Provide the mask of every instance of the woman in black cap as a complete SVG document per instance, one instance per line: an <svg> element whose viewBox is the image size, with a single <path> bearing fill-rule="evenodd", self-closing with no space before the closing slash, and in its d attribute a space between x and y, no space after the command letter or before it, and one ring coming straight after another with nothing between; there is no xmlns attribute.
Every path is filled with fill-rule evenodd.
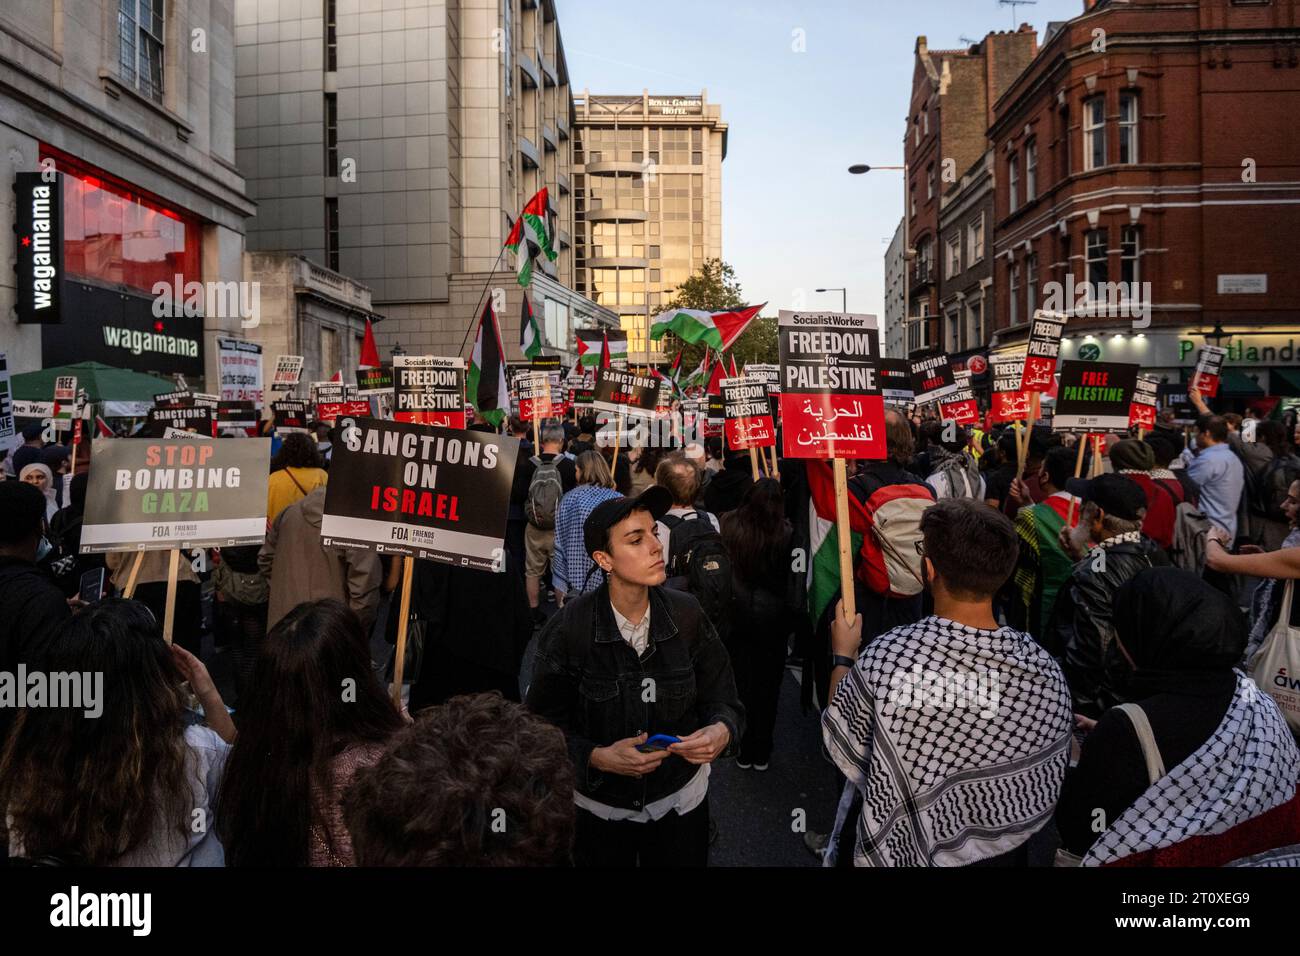
<svg viewBox="0 0 1300 956"><path fill-rule="evenodd" d="M599 588L565 602L540 635L527 705L565 731L576 774L576 863L588 866L703 866L707 861L709 823L707 796L710 763L735 751L743 729L743 710L726 650L694 596L662 587L665 577L663 552L654 525L673 503L666 489L654 485L637 498L614 498L596 506L583 524L584 547L606 578Z"/></svg>

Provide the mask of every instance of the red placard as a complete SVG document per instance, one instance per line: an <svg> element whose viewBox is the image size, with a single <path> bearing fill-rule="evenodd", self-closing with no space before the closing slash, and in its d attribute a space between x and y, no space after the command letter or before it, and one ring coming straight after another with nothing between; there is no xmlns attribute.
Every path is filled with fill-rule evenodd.
<svg viewBox="0 0 1300 956"><path fill-rule="evenodd" d="M368 401L357 401L349 401L317 404L316 410L318 421L334 424L339 417L370 417L370 405Z"/></svg>
<svg viewBox="0 0 1300 956"><path fill-rule="evenodd" d="M782 393L779 402L785 437L785 457L829 457L881 459L888 455L883 425L884 397L879 395L843 394L798 394Z"/></svg>
<svg viewBox="0 0 1300 956"><path fill-rule="evenodd" d="M1149 430L1155 428L1156 416L1156 406L1133 402L1130 406L1130 415L1129 426L1142 428Z"/></svg>
<svg viewBox="0 0 1300 956"><path fill-rule="evenodd" d="M760 416L756 417L727 419L725 423L725 436L726 444L729 449L744 450L751 448L763 448L775 445L775 428L772 416Z"/></svg>
<svg viewBox="0 0 1300 956"><path fill-rule="evenodd" d="M992 407L990 413L989 422L1023 421L1028 419L1030 402L1029 393L1020 391L992 392Z"/></svg>
<svg viewBox="0 0 1300 956"><path fill-rule="evenodd" d="M1023 386L1023 390L1043 392L1050 391L1056 366L1056 359L1036 356L1030 356L1025 359Z"/></svg>
<svg viewBox="0 0 1300 956"><path fill-rule="evenodd" d="M950 403L940 403L940 409L941 419L945 421L952 421L961 425L977 423L980 418L978 404L975 399L966 399Z"/></svg>
<svg viewBox="0 0 1300 956"><path fill-rule="evenodd" d="M463 409L458 412L442 412L428 411L395 413L394 420L409 423L461 429L465 428L466 415Z"/></svg>

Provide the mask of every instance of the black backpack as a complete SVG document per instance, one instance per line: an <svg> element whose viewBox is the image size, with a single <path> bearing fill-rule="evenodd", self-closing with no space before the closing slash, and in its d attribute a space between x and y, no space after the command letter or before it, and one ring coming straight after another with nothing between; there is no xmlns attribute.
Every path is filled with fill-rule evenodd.
<svg viewBox="0 0 1300 956"><path fill-rule="evenodd" d="M665 515L660 520L670 529L668 553L665 557L667 586L690 593L697 599L721 638L729 631L729 610L733 594L732 566L719 532L715 529L707 511L693 511L683 516Z"/></svg>
<svg viewBox="0 0 1300 956"><path fill-rule="evenodd" d="M1258 475L1253 474L1249 468L1245 468L1246 484L1245 494L1251 513L1272 521L1285 524L1288 520L1282 508L1291 484L1300 478L1300 458L1289 454L1273 457Z"/></svg>

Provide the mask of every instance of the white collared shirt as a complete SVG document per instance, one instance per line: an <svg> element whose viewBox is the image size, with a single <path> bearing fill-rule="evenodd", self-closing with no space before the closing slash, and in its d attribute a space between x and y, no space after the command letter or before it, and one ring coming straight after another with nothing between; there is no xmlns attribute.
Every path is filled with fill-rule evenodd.
<svg viewBox="0 0 1300 956"><path fill-rule="evenodd" d="M648 647L650 618L650 608L648 604L640 622L634 623L623 616L611 602L611 608L617 625L624 640L632 647L639 657L643 655Z"/></svg>

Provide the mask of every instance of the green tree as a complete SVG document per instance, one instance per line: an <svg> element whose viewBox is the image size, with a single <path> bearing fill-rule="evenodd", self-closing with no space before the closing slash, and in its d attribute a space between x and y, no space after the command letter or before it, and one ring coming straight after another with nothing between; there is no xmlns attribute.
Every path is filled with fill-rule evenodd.
<svg viewBox="0 0 1300 956"><path fill-rule="evenodd" d="M707 259L697 272L682 283L665 309L695 309L713 312L737 309L747 305L733 268L721 259ZM728 353L728 368L733 354L739 367L747 363L776 363L778 359L776 319L759 317L742 333ZM688 344L670 335L665 342L665 353L670 363L682 352L682 376L689 375L700 363L705 346L701 343Z"/></svg>

